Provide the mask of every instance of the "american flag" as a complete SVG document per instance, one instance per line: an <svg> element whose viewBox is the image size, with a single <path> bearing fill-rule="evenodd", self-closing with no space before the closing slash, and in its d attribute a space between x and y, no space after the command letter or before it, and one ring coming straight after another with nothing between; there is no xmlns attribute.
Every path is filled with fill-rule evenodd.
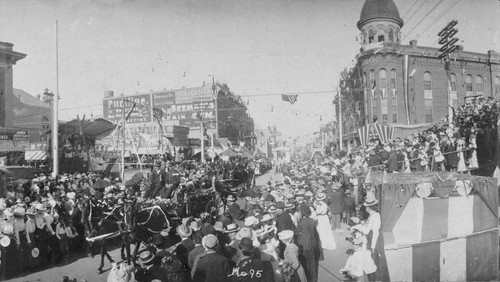
<svg viewBox="0 0 500 282"><path fill-rule="evenodd" d="M292 105L297 101L298 95L288 95L282 94L282 100L285 101L290 102Z"/></svg>

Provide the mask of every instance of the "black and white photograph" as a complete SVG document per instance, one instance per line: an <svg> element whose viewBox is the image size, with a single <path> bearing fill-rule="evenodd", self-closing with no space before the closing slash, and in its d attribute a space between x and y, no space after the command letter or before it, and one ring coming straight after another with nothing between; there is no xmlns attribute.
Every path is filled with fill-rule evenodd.
<svg viewBox="0 0 500 282"><path fill-rule="evenodd" d="M499 213L500 175L500 6L499 0L13 0L0 0L0 281L19 282L326 282L351 281L500 281Z"/></svg>

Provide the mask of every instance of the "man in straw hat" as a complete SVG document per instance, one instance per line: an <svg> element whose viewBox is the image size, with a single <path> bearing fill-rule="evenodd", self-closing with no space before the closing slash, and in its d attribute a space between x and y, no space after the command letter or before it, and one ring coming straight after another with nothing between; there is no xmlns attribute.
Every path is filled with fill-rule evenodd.
<svg viewBox="0 0 500 282"><path fill-rule="evenodd" d="M184 224L180 224L182 225L177 226L176 230L177 234L181 237L181 243L176 247L175 251L179 259L183 264L186 270L190 270L188 263L188 258L189 252L193 250L195 248L195 244L191 238L192 233L192 229L188 226Z"/></svg>
<svg viewBox="0 0 500 282"><path fill-rule="evenodd" d="M153 252L147 249L139 253L139 262L142 267L136 271L136 277L137 281L152 281L156 279L163 281L164 277L164 272L160 266L155 264L155 256Z"/></svg>

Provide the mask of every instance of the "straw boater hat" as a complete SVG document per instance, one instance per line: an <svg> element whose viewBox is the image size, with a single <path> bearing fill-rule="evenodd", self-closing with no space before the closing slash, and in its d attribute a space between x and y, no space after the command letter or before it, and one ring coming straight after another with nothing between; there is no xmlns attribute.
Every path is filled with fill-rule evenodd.
<svg viewBox="0 0 500 282"><path fill-rule="evenodd" d="M224 232L224 227L222 222L220 221L216 221L218 222L215 222L214 226L213 226L215 230L220 232Z"/></svg>
<svg viewBox="0 0 500 282"><path fill-rule="evenodd" d="M269 213L276 213L277 211L276 206L274 205L270 205L267 211Z"/></svg>
<svg viewBox="0 0 500 282"><path fill-rule="evenodd" d="M256 239L256 232L249 228L245 227L246 228L241 228L236 235L236 240L240 240L245 237L254 240Z"/></svg>
<svg viewBox="0 0 500 282"><path fill-rule="evenodd" d="M232 202L236 201L236 198L233 196L235 195L229 194L226 199L228 202Z"/></svg>
<svg viewBox="0 0 500 282"><path fill-rule="evenodd" d="M227 227L225 231L223 232L226 233L233 233L239 231L240 229L237 224L233 223L230 223Z"/></svg>
<svg viewBox="0 0 500 282"><path fill-rule="evenodd" d="M293 204L290 202L288 202L285 207L285 210L290 210L294 208L295 207L294 204Z"/></svg>
<svg viewBox="0 0 500 282"><path fill-rule="evenodd" d="M288 241L292 239L294 235L294 232L290 230L284 230L278 233L279 240L284 241Z"/></svg>
<svg viewBox="0 0 500 282"><path fill-rule="evenodd" d="M245 226L250 227L257 225L259 223L259 219L254 216L250 216L246 218L245 219Z"/></svg>
<svg viewBox="0 0 500 282"><path fill-rule="evenodd" d="M365 207L369 207L377 205L380 202L375 198L367 198L363 204Z"/></svg>
<svg viewBox="0 0 500 282"><path fill-rule="evenodd" d="M177 226L176 231L179 236L184 237L189 237L192 233L192 231L190 227L183 224Z"/></svg>
<svg viewBox="0 0 500 282"><path fill-rule="evenodd" d="M265 222L273 220L273 218L269 213L268 215L267 213L263 215L261 221L261 222Z"/></svg>
<svg viewBox="0 0 500 282"><path fill-rule="evenodd" d="M316 197L316 198L318 201L322 201L322 200L326 199L326 195L323 193L321 192L317 194Z"/></svg>
<svg viewBox="0 0 500 282"><path fill-rule="evenodd" d="M144 250L139 256L139 261L144 264L146 264L150 262L154 259L154 254L148 250Z"/></svg>
<svg viewBox="0 0 500 282"><path fill-rule="evenodd" d="M112 269L111 269L107 279L107 282L136 282L135 278L134 271L133 267L129 266L128 265L124 263L117 264L119 265L113 264L113 265Z"/></svg>

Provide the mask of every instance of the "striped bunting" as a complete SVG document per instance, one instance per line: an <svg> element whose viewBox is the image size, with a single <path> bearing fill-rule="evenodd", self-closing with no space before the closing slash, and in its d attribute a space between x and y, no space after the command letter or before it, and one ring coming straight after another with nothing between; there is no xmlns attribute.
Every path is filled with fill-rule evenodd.
<svg viewBox="0 0 500 282"><path fill-rule="evenodd" d="M373 125L377 134L378 135L380 140L384 143L386 143L394 138L394 128L390 126L382 124L374 123Z"/></svg>
<svg viewBox="0 0 500 282"><path fill-rule="evenodd" d="M384 232L385 254L390 281L475 281L496 280L498 272L498 224L496 218L477 194L468 196L428 199L417 197L411 198L402 213L391 232Z"/></svg>
<svg viewBox="0 0 500 282"><path fill-rule="evenodd" d="M443 241L435 241L385 250L385 256L389 273L390 281L488 281L497 280L498 270L498 229L493 230L470 235L463 238Z"/></svg>
<svg viewBox="0 0 500 282"><path fill-rule="evenodd" d="M370 131L371 127L371 124L368 124L360 128L358 128L358 133L361 145L362 146L366 146L369 140Z"/></svg>
<svg viewBox="0 0 500 282"><path fill-rule="evenodd" d="M25 154L25 160L28 161L46 160L48 156L46 151L26 151Z"/></svg>

